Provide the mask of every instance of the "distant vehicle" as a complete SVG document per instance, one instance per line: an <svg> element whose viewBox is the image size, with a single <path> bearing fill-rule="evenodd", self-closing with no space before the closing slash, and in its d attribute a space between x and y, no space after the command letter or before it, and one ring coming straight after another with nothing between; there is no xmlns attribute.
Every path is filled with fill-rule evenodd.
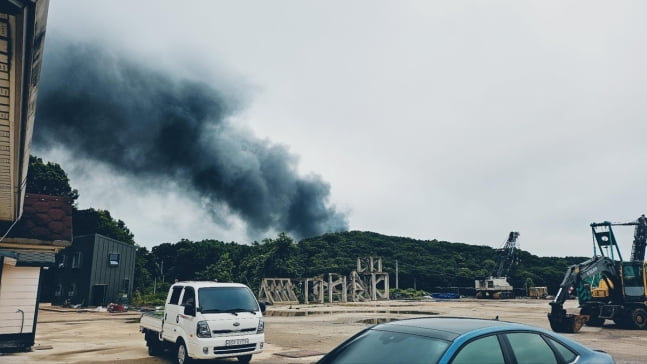
<svg viewBox="0 0 647 364"><path fill-rule="evenodd" d="M540 287L529 287L528 290L528 296L532 298L543 299L548 297L548 288L544 286Z"/></svg>
<svg viewBox="0 0 647 364"><path fill-rule="evenodd" d="M341 344L319 360L316 364L405 363L471 364L476 363L501 364L524 363L553 364L575 363L582 364L593 363L598 364L615 363L614 359L605 352L592 350L581 344L547 330L522 324L493 320L445 317L431 317L401 320L375 325L360 332Z"/></svg>
<svg viewBox="0 0 647 364"><path fill-rule="evenodd" d="M265 303L258 303L251 290L246 285L235 283L220 283L206 281L202 282L177 282L170 287L163 312L144 313L140 321L140 330L144 335L150 355L158 355L167 350L175 353L175 362L179 364L187 363L192 359L210 359L236 357L240 363L248 363L254 354L262 352L264 347L264 323L262 314L265 310Z"/></svg>

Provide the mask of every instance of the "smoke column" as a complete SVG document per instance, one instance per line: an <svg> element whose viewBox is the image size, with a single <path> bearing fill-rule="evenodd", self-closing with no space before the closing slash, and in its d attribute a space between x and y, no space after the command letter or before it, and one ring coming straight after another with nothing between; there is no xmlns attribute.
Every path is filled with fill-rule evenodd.
<svg viewBox="0 0 647 364"><path fill-rule="evenodd" d="M234 114L238 105L212 86L195 81L177 79L121 56L110 54L95 46L50 43L44 58L33 139L34 145L39 148L62 146L75 155L104 163L120 173L130 176L134 183L147 183L152 180L172 181L187 188L187 196L197 196L209 208L226 205L229 211L241 217L251 232L262 232L271 229L288 232L298 238L314 236L325 232L347 230L347 217L328 204L330 186L317 175L299 176L296 171L296 158L284 147L255 137L249 132L231 125L228 117ZM215 220L223 212L210 211Z"/></svg>

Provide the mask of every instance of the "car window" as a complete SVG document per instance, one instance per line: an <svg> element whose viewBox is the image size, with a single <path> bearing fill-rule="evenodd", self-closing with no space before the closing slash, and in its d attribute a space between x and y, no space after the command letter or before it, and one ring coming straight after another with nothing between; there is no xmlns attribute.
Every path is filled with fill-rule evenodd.
<svg viewBox="0 0 647 364"><path fill-rule="evenodd" d="M256 312L259 308L258 304L253 294L249 288L245 287L207 287L198 289L198 301L203 313L212 313L233 310Z"/></svg>
<svg viewBox="0 0 647 364"><path fill-rule="evenodd" d="M550 364L557 363L557 359L554 352L545 340L539 334L531 333L517 332L515 333L506 334L506 335L518 364Z"/></svg>
<svg viewBox="0 0 647 364"><path fill-rule="evenodd" d="M182 291L183 287L181 286L175 286L174 288L173 286L172 294L170 298L168 303L177 305L179 301L180 295Z"/></svg>
<svg viewBox="0 0 647 364"><path fill-rule="evenodd" d="M184 291L184 295L182 297L182 302L181 304L185 306L188 305L195 305L195 295L193 287L186 287Z"/></svg>
<svg viewBox="0 0 647 364"><path fill-rule="evenodd" d="M574 352L569 348L558 342L550 338L546 338L553 346L567 363L571 363L575 361L578 355L578 354Z"/></svg>
<svg viewBox="0 0 647 364"><path fill-rule="evenodd" d="M411 364L436 363L449 345L448 342L428 337L386 331L368 330L347 346L334 357L331 362L337 364L378 363L406 363Z"/></svg>
<svg viewBox="0 0 647 364"><path fill-rule="evenodd" d="M498 339L495 335L480 338L470 342L463 346L455 356L451 363L454 364L472 364L476 363L491 364L504 364L505 362L501 348Z"/></svg>

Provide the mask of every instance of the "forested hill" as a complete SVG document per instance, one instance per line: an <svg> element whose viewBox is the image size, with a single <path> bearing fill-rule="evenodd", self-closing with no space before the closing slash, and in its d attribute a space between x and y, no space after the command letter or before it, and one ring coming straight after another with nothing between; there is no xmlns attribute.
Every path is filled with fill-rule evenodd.
<svg viewBox="0 0 647 364"><path fill-rule="evenodd" d="M398 265L400 288L414 287L429 291L439 287L474 287L474 279L488 277L497 267L497 249L487 246L465 244L434 240L419 240L403 237L387 236L372 232L351 231L339 233L330 233L318 237L302 240L298 245L306 271L311 275L328 272L347 274L357 267L357 257L371 256L382 257L383 271L390 273L391 287L395 286L395 265L397 259ZM523 287L528 283L538 286L548 286L551 293L555 293L568 266L588 259L588 257L539 257L522 250L517 250L517 261L511 270L509 276L514 287Z"/></svg>
<svg viewBox="0 0 647 364"><path fill-rule="evenodd" d="M154 247L149 253L146 248L138 247L135 287L143 292L152 287L154 281L192 280L199 279L242 282L257 290L263 278L286 278L297 279L310 278L330 273L347 275L357 268L357 257L381 257L383 272L389 272L390 288L396 288L396 259L398 264L398 281L400 289L414 288L432 293L458 287L469 296L469 288L474 288L474 280L492 275L497 265L497 249L491 247L433 240L421 240L383 235L372 232L351 231L336 233L330 233L296 242L283 232L274 239L267 239L247 245L232 242L228 243L211 239L194 242L184 239L176 243L164 243ZM522 250L517 250L517 260L508 275L513 286L521 290L527 286L547 286L551 294L555 294L568 265L586 261L586 257L538 257Z"/></svg>

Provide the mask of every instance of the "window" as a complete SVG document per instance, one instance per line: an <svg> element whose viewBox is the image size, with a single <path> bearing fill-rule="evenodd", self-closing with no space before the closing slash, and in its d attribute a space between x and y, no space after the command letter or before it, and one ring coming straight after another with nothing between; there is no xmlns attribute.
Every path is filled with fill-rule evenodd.
<svg viewBox="0 0 647 364"><path fill-rule="evenodd" d="M118 266L119 264L120 258L120 254L116 253L109 253L108 256L109 265L112 266Z"/></svg>
<svg viewBox="0 0 647 364"><path fill-rule="evenodd" d="M552 345L567 363L574 363L577 358L578 354L574 353L572 350L560 343L554 340L545 337L545 339L551 343Z"/></svg>
<svg viewBox="0 0 647 364"><path fill-rule="evenodd" d="M189 305L187 304L195 305L195 293L193 288L191 287L186 287L182 299L182 305Z"/></svg>
<svg viewBox="0 0 647 364"><path fill-rule="evenodd" d="M436 363L448 346L448 342L428 337L396 332L373 330L367 330L359 336L334 357L331 361L337 364L378 363L398 363L415 364ZM199 292L199 297L203 296Z"/></svg>
<svg viewBox="0 0 647 364"><path fill-rule="evenodd" d="M546 364L557 363L557 359L553 351L546 341L538 334L525 332L520 332L516 333L511 333L506 335L516 359L518 364Z"/></svg>
<svg viewBox="0 0 647 364"><path fill-rule="evenodd" d="M72 297L76 295L76 283L71 283L69 287L68 296L68 297Z"/></svg>
<svg viewBox="0 0 647 364"><path fill-rule="evenodd" d="M452 361L452 364L471 364L475 363L504 364L505 362L498 339L495 335L480 338L470 342L461 348Z"/></svg>
<svg viewBox="0 0 647 364"><path fill-rule="evenodd" d="M80 252L76 252L72 255L72 259L71 268L74 269L79 269L81 265L81 261L82 253Z"/></svg>
<svg viewBox="0 0 647 364"><path fill-rule="evenodd" d="M62 296L63 287L61 283L58 283L56 286L54 294L57 298L58 297Z"/></svg>
<svg viewBox="0 0 647 364"><path fill-rule="evenodd" d="M184 286L174 286L173 289L170 299L168 303L171 304L177 305L179 302L180 295L182 291L183 287Z"/></svg>
<svg viewBox="0 0 647 364"><path fill-rule="evenodd" d="M56 266L60 269L61 269L65 268L66 262L66 255L64 254L60 254L56 256Z"/></svg>
<svg viewBox="0 0 647 364"><path fill-rule="evenodd" d="M123 281L123 291L127 293L128 291L129 293L129 283L130 283L128 278L125 278Z"/></svg>

